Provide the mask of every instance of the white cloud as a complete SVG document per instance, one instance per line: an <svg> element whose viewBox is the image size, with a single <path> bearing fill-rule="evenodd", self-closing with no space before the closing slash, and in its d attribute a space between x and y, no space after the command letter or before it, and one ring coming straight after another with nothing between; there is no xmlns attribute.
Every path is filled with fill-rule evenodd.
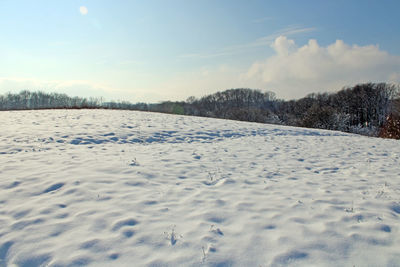
<svg viewBox="0 0 400 267"><path fill-rule="evenodd" d="M262 61L256 62L251 66L246 74L241 77L246 80L250 87L259 87L274 91L281 97L288 99L299 98L313 92L335 91L340 89L344 86L352 85L362 82L389 82L400 83L400 57L393 55L381 50L377 45L360 46L354 45L347 45L343 41L339 40L332 44L325 47L319 45L316 40L312 39L304 46L298 47L293 40L291 40L284 36L278 36L271 46L275 51L275 55Z"/></svg>
<svg viewBox="0 0 400 267"><path fill-rule="evenodd" d="M88 13L88 8L84 6L82 6L79 8L79 12L83 15L87 15Z"/></svg>

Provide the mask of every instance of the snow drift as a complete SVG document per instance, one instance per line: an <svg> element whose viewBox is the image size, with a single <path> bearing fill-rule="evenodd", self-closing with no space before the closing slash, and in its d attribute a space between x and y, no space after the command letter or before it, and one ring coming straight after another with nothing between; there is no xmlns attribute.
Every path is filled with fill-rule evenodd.
<svg viewBox="0 0 400 267"><path fill-rule="evenodd" d="M336 132L221 120L127 111L81 110L1 111L0 150L0 266L79 266L83 265L104 266L356 266L400 266L400 141L371 138Z"/></svg>

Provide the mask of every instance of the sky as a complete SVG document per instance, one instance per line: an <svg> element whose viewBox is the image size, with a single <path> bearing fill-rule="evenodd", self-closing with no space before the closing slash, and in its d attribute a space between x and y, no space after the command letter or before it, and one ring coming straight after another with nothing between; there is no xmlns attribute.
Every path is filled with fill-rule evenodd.
<svg viewBox="0 0 400 267"><path fill-rule="evenodd" d="M112 0L0 0L0 94L24 90L66 93L72 96L92 97L103 97L109 100L125 100L133 102L157 102L167 100L184 100L191 96L199 97L229 88L250 88L276 92L277 97L283 99L297 99L314 92L332 92L363 82L379 82L400 83L400 22L399 18L400 0L337 0L333 1L309 0L300 1L238 0Z"/></svg>

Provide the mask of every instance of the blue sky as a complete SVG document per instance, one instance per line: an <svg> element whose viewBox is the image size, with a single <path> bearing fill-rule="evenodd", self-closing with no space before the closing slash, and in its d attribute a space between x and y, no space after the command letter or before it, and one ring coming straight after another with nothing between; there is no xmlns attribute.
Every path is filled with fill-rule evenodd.
<svg viewBox="0 0 400 267"><path fill-rule="evenodd" d="M0 0L0 93L25 89L67 93L71 95L88 96L103 96L107 99L153 102L164 100L184 100L190 95L199 96L230 88L245 87L274 91L278 97L287 99L298 98L312 92L338 90L342 87L360 82L400 82L400 21L398 17L400 1L394 0L370 1L314 0L297 1L179 0L115 1L95 0L34 0Z"/></svg>

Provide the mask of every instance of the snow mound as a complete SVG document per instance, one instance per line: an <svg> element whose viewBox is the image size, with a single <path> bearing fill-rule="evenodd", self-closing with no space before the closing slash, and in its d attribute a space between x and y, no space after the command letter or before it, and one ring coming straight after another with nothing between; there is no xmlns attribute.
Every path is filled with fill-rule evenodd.
<svg viewBox="0 0 400 267"><path fill-rule="evenodd" d="M108 144L142 144L146 145L156 143L211 143L228 139L256 136L347 136L340 132L305 129L290 127L276 127L259 124L202 118L140 112L108 111L101 110L81 112L74 110L53 110L51 116L45 116L49 111L34 111L6 112L2 115L11 114L21 114L25 119L11 120L2 120L5 129L11 129L2 137L3 144L14 142L14 146L3 146L0 150L0 154L13 154L26 151L41 151L58 147L65 147L65 144L94 146ZM49 125L53 130L49 131Z"/></svg>

